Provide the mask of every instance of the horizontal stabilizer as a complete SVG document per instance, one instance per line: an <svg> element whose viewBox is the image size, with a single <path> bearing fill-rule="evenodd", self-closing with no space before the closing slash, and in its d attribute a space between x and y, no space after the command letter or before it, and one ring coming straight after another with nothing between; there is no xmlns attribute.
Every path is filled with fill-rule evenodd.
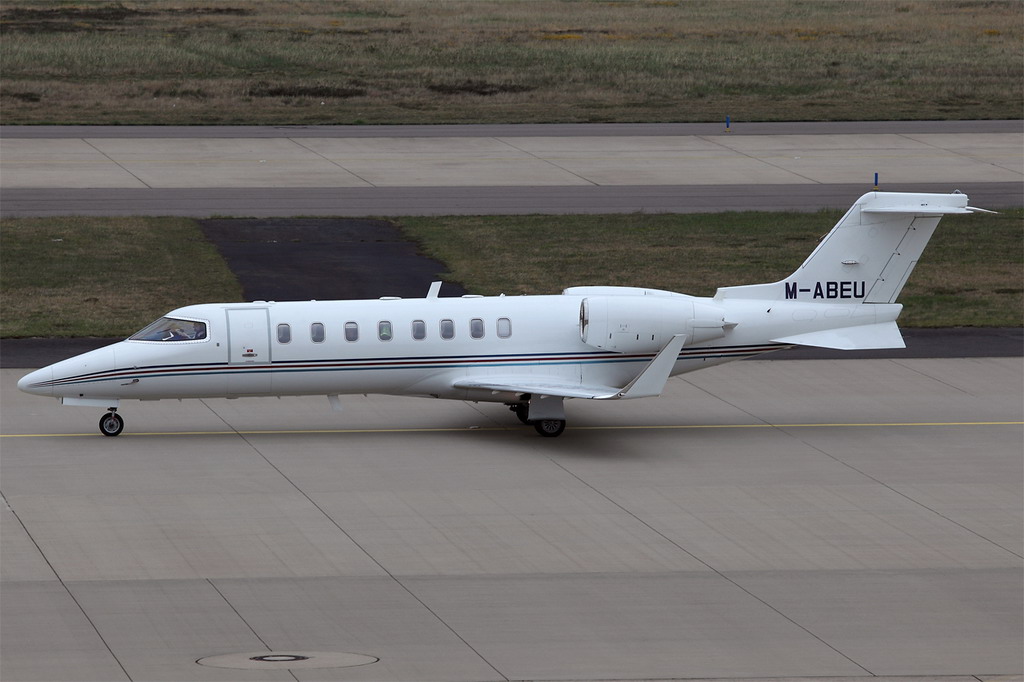
<svg viewBox="0 0 1024 682"><path fill-rule="evenodd" d="M861 208L863 213L878 213L926 215L969 214L975 212L996 213L995 211L991 211L974 207L964 207L936 205L932 206L926 205L904 205Z"/></svg>
<svg viewBox="0 0 1024 682"><path fill-rule="evenodd" d="M899 348L906 348L905 344L896 322L883 322L852 327L812 332L771 339L775 343L818 347L842 350L857 350Z"/></svg>

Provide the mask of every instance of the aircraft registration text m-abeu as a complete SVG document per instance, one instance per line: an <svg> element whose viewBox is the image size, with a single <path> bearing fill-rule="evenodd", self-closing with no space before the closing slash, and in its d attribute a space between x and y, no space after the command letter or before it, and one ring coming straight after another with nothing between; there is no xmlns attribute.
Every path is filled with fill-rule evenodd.
<svg viewBox="0 0 1024 682"><path fill-rule="evenodd" d="M554 296L439 297L440 282L432 284L425 298L200 304L176 309L127 339L29 373L17 383L23 392L59 398L63 404L105 408L99 430L110 437L120 434L125 423L117 411L122 401L222 397L324 395L340 410L340 394L376 393L502 403L543 436L558 436L566 426L564 399L620 400L661 395L668 377L797 345L842 349L903 348L903 340L895 322L902 308L896 300L942 216L984 210L969 207L967 195L871 192L862 196L824 238L796 272L780 282L719 288L713 297L696 297L669 291L633 287L573 286Z"/></svg>
<svg viewBox="0 0 1024 682"><path fill-rule="evenodd" d="M797 299L801 297L813 299L864 299L866 282L862 281L836 281L816 282L811 286L801 286L796 282L786 282L786 299Z"/></svg>

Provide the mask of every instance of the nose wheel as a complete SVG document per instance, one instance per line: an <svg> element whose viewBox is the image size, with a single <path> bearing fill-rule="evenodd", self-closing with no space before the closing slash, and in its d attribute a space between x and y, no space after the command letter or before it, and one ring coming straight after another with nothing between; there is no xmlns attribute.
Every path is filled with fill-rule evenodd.
<svg viewBox="0 0 1024 682"><path fill-rule="evenodd" d="M111 408L99 421L99 428L101 433L105 436L113 437L119 435L122 431L124 427L124 419Z"/></svg>

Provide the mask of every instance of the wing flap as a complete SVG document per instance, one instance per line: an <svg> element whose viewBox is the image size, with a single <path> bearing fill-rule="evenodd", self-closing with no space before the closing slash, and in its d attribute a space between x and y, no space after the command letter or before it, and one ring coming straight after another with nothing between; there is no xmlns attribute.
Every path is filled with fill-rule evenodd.
<svg viewBox="0 0 1024 682"><path fill-rule="evenodd" d="M621 389L609 386L593 385L584 385L577 382L571 382L555 377L521 375L508 377L490 376L468 377L455 380L452 385L457 388L490 390L502 392L527 393L536 395L555 396L567 398L604 399L615 397Z"/></svg>

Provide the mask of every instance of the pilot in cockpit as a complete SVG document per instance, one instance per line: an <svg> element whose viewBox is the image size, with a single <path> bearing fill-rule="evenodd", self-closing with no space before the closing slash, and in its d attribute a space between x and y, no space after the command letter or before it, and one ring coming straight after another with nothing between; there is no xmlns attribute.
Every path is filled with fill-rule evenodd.
<svg viewBox="0 0 1024 682"><path fill-rule="evenodd" d="M190 336L185 333L183 326L179 325L174 325L170 330L170 336L165 340L174 341L185 340L189 340Z"/></svg>
<svg viewBox="0 0 1024 682"><path fill-rule="evenodd" d="M167 340L175 341L182 340L198 340L206 337L206 333L205 324L198 322L184 322L174 326L170 331L170 336Z"/></svg>

